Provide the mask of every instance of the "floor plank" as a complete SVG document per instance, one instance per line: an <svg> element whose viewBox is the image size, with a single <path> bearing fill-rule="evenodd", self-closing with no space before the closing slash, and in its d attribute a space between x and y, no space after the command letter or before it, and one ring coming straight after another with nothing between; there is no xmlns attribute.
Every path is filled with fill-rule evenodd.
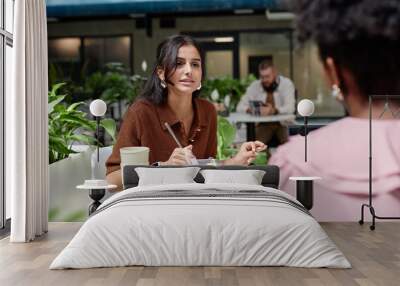
<svg viewBox="0 0 400 286"><path fill-rule="evenodd" d="M311 286L327 285L370 286L388 286L400 284L398 276L400 272L400 222L379 222L375 231L370 231L367 225L360 226L356 223L325 223L321 224L330 237L343 252L352 264L353 269L314 269L278 267L127 267L75 270L65 270L49 271L48 267L57 254L64 248L81 226L81 223L50 223L49 233L29 244L17 243L10 244L8 238L0 240L0 285L64 285L68 286L77 285L125 285L148 286L178 286L183 285L206 286L226 285L233 286L298 285Z"/></svg>

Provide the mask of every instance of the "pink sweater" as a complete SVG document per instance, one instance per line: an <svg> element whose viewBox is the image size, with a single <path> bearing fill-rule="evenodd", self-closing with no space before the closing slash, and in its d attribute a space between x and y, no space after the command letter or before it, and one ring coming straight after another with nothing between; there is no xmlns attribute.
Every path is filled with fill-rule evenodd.
<svg viewBox="0 0 400 286"><path fill-rule="evenodd" d="M280 189L295 196L295 182L289 180L289 176L319 176L323 179L314 182L314 206L311 211L318 221L359 221L361 204L368 203L368 159L369 153L368 120L350 117L336 121L325 127L312 132L308 136L308 162L304 163L304 136L294 136L290 138L289 142L279 147L270 159L269 164L280 166ZM400 120L377 120L372 123L373 192L374 196L373 203L378 216L400 216ZM369 210L366 214L369 219Z"/></svg>

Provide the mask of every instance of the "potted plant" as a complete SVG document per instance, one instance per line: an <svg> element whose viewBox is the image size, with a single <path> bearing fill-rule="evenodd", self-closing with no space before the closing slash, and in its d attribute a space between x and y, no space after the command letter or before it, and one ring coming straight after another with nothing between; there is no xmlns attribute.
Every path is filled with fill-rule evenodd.
<svg viewBox="0 0 400 286"><path fill-rule="evenodd" d="M117 107L117 112L110 114L114 118L121 118L127 104L132 103L139 93L146 79L139 75L130 75L127 69L120 63L107 63L103 71L98 71L88 76L84 83L83 89L86 94L90 95L90 98L95 99L99 98L103 100L110 106L115 104Z"/></svg>
<svg viewBox="0 0 400 286"><path fill-rule="evenodd" d="M58 95L58 90L66 83L60 83L54 85L49 93L48 100L48 116L49 150L49 164L53 163L68 157L72 153L76 153L72 148L72 143L77 142L89 145L96 145L96 139L90 134L96 130L96 124L94 120L87 119L87 115L85 112L78 110L78 107L86 104L83 102L77 102L67 106L63 102L66 95ZM115 140L116 126L114 119L104 119L99 122L100 124L111 137L114 142Z"/></svg>
<svg viewBox="0 0 400 286"><path fill-rule="evenodd" d="M63 102L70 103L78 101L89 101L95 99L102 99L107 103L110 116L115 119L120 119L125 111L127 105L134 101L145 83L146 78L139 75L131 75L128 69L121 63L116 62L108 63L102 69L90 74L87 71L87 61L80 71L78 79L72 79L65 76L61 68L55 64L50 64L49 69L49 82L51 87L60 82L68 82L59 89L66 96Z"/></svg>
<svg viewBox="0 0 400 286"><path fill-rule="evenodd" d="M250 83L256 79L253 75L249 75L249 76L241 80L228 77L209 79L205 80L203 86L201 90L201 96L206 98L215 103L220 115L225 116L229 115L229 112L232 112L236 110L236 107L239 102L241 97L245 92Z"/></svg>
<svg viewBox="0 0 400 286"><path fill-rule="evenodd" d="M68 105L64 103L65 95L58 94L65 83L60 83L53 86L49 93L48 116L49 152L49 177L50 199L50 207L49 218L53 220L77 220L82 217L82 214L86 214L86 207L91 202L86 193L75 191L75 186L82 183L85 178L90 178L91 174L91 157L94 150L93 145L97 142L93 135L96 128L96 124L94 120L88 119L86 113L77 108L86 104L83 102L78 102ZM114 120L110 119L102 119L100 124L115 142L116 125ZM87 146L81 153L72 148L75 142L82 143Z"/></svg>

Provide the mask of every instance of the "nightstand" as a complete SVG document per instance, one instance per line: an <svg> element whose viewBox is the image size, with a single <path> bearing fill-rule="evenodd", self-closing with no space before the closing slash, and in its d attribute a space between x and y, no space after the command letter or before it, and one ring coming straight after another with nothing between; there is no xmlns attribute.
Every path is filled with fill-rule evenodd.
<svg viewBox="0 0 400 286"><path fill-rule="evenodd" d="M313 184L314 180L318 180L322 178L320 177L306 177L302 176L304 177L290 177L289 180L296 181L296 198L306 209L311 210L313 206Z"/></svg>
<svg viewBox="0 0 400 286"><path fill-rule="evenodd" d="M77 189L88 189L89 191L89 196L93 201L93 203L89 206L88 210L90 216L96 210L100 205L101 204L100 200L104 197L106 189L114 189L118 187L115 185L110 185L104 180L85 180L85 184L77 186Z"/></svg>

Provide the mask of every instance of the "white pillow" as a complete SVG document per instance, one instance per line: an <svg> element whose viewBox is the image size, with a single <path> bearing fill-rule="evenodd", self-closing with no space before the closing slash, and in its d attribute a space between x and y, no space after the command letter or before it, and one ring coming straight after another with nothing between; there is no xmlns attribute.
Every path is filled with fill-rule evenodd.
<svg viewBox="0 0 400 286"><path fill-rule="evenodd" d="M252 170L203 170L200 172L204 178L206 183L229 183L242 184L257 185L261 185L263 177L266 172L261 170Z"/></svg>
<svg viewBox="0 0 400 286"><path fill-rule="evenodd" d="M158 185L173 184L195 183L194 179L200 169L199 167L193 167L171 168L154 168L138 167L134 169L138 175L139 179L138 186Z"/></svg>

